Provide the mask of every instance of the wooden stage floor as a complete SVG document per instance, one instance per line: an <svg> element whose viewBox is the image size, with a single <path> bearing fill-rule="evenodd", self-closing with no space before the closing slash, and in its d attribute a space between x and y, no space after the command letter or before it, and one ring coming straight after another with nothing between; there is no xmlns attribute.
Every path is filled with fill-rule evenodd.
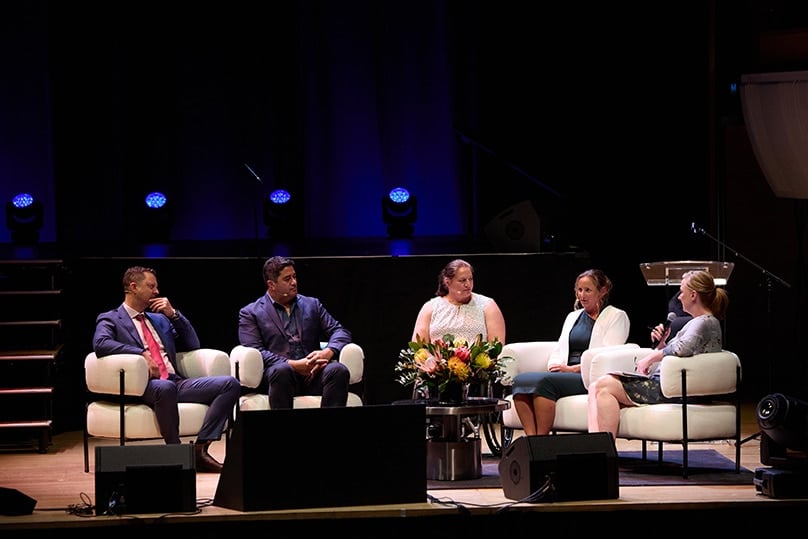
<svg viewBox="0 0 808 539"><path fill-rule="evenodd" d="M723 533L784 532L784 523L802 523L808 514L808 499L773 498L758 494L753 485L691 486L622 486L617 499L511 505L506 511L501 508L514 502L505 497L501 488L427 491L428 495L446 503L427 498L423 503L242 512L211 505L218 482L218 474L199 473L196 477L199 510L193 514L101 516L80 513L94 503L94 468L92 447L97 444L115 444L113 440L92 439L90 473L84 473L81 431L55 435L47 455L31 450L3 450L0 454L0 487L16 490L37 501L33 514L17 516L0 516L0 533L4 537L30 537L51 534L56 530L80 530L82 537L114 533L119 537L141 535L147 529L163 527L204 537L258 531L301 534L311 532L349 533L353 536L368 536L394 532L414 533L421 537L491 533L500 534L527 526L555 530L563 536L572 537L604 530L603 526L632 526L641 521L653 527L638 529L667 537L665 527L670 526L689 535L703 526L705 516L712 524L703 528ZM751 470L761 466L759 440L754 438L741 446L741 465ZM744 409L743 438L758 432L753 404ZM718 442L707 445L734 460L735 446L729 442ZM640 450L639 442L617 440L618 450ZM211 445L211 453L218 458L224 459L224 440ZM294 453L290 450L289 466L307 465L294 461ZM341 464L361 467L361 455L357 455L357 462ZM284 485L266 485L276 490Z"/></svg>

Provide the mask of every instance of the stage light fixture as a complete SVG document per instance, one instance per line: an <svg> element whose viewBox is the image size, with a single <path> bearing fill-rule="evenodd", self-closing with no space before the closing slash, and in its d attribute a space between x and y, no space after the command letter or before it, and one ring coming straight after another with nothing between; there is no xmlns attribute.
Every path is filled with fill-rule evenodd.
<svg viewBox="0 0 808 539"><path fill-rule="evenodd" d="M400 187L395 187L388 194L382 198L382 215L383 221L387 226L387 233L392 238L406 238L411 237L414 231L414 224L417 219L417 198L409 192L406 188Z"/></svg>
<svg viewBox="0 0 808 539"><path fill-rule="evenodd" d="M283 240L287 239L291 232L292 198L291 194L285 189L276 189L269 194L263 201L263 219L268 232L268 236L274 240Z"/></svg>
<svg viewBox="0 0 808 539"><path fill-rule="evenodd" d="M37 200L29 193L19 193L12 198L6 205L6 225L11 234L12 243L23 245L30 245L35 244L39 241L39 236L43 223L43 207L41 202Z"/></svg>
<svg viewBox="0 0 808 539"><path fill-rule="evenodd" d="M146 195L144 201L139 222L139 230L141 234L141 240L148 244L153 243L163 243L168 241L170 237L173 214L172 206L169 202L168 198L163 192L157 191L153 191Z"/></svg>
<svg viewBox="0 0 808 539"><path fill-rule="evenodd" d="M774 498L808 498L808 402L779 393L764 396L757 405L757 419L760 430L760 462L766 466L755 469L754 483L756 492Z"/></svg>
<svg viewBox="0 0 808 539"><path fill-rule="evenodd" d="M757 409L757 420L762 431L774 441L789 448L801 450L808 449L808 402L803 401L780 393L776 393L764 397L759 403Z"/></svg>

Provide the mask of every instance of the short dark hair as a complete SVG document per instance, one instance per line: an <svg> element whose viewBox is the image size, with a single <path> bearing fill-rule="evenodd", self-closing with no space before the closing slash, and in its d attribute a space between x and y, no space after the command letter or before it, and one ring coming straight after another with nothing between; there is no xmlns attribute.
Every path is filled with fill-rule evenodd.
<svg viewBox="0 0 808 539"><path fill-rule="evenodd" d="M152 268L141 266L134 266L127 269L124 274L122 282L124 292L128 292L129 284L134 281L137 282L143 281L145 273L151 273L156 276L156 271Z"/></svg>
<svg viewBox="0 0 808 539"><path fill-rule="evenodd" d="M265 261L263 268L263 272L264 282L271 280L276 282L282 270L288 266L295 267L295 262L289 258L281 256L273 256Z"/></svg>

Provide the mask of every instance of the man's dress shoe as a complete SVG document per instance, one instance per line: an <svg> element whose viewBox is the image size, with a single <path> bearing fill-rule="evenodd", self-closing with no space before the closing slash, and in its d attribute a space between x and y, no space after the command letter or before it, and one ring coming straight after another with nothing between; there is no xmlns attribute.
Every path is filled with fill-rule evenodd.
<svg viewBox="0 0 808 539"><path fill-rule="evenodd" d="M223 465L213 458L207 451L209 443L204 443L200 444L197 444L195 450L195 461L196 471L204 473L208 472L213 473L219 473L222 471Z"/></svg>

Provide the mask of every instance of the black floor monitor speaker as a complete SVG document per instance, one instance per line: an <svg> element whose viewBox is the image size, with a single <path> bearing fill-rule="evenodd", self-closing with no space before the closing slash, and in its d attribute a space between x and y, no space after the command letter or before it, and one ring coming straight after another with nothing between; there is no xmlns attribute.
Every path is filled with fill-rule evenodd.
<svg viewBox="0 0 808 539"><path fill-rule="evenodd" d="M104 515L140 513L172 513L196 511L196 478L194 444L172 444L168 445L95 446L95 509L97 515Z"/></svg>
<svg viewBox="0 0 808 539"><path fill-rule="evenodd" d="M9 516L16 516L32 514L36 505L37 501L30 497L15 489L0 487L0 515Z"/></svg>
<svg viewBox="0 0 808 539"><path fill-rule="evenodd" d="M554 501L612 499L619 497L618 464L616 448L611 433L585 433L538 436L523 436L516 439L505 450L499 464L499 471L505 496L509 499L531 501Z"/></svg>
<svg viewBox="0 0 808 539"><path fill-rule="evenodd" d="M242 511L385 504L420 503L426 501L426 424L425 405L370 405L351 407L244 411L240 413L234 425L213 503L217 506Z"/></svg>

